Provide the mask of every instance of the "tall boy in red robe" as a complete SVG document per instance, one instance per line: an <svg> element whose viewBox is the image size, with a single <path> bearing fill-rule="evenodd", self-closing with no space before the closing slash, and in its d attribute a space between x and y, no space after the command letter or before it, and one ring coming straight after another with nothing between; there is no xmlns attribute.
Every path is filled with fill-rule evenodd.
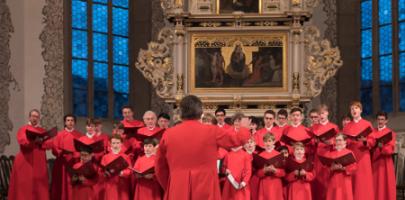
<svg viewBox="0 0 405 200"><path fill-rule="evenodd" d="M377 127L373 133L373 137L378 139L388 135L386 134L391 134L391 139L384 142L380 140L382 142L377 142L373 150L372 159L372 166L374 186L374 191L376 196L376 200L396 200L396 186L395 173L394 166L392 158L395 148L396 137L396 133L387 127L388 117L387 113L383 112L380 112L376 114L377 120Z"/></svg>
<svg viewBox="0 0 405 200"><path fill-rule="evenodd" d="M282 135L282 129L278 128L278 127L275 122L276 120L276 115L274 111L272 110L266 110L263 117L264 123L264 127L256 132L255 137L256 143L259 148L264 149L263 138L264 135L268 133L272 133L275 137L275 141L278 142L279 142Z"/></svg>
<svg viewBox="0 0 405 200"><path fill-rule="evenodd" d="M282 200L284 199L282 182L281 178L285 176L285 172L284 169L278 168L272 165L263 167L263 169L257 169L256 175L260 178L259 185L258 200L264 200L273 199ZM265 150L258 155L266 159L269 159L279 155L280 153L275 150L275 139L274 135L267 133L269 134L265 134L263 139L264 143Z"/></svg>
<svg viewBox="0 0 405 200"><path fill-rule="evenodd" d="M319 123L312 125L312 132L314 133L315 149L314 166L316 174L314 181L312 181L312 195L314 200L323 200L326 198L326 194L329 176L329 169L323 165L319 160L319 156L325 156L325 152L326 153L333 149L333 144L335 139L333 135L328 138L322 135L331 131L335 132L335 134L339 132L339 129L337 125L329 122L328 118L329 114L329 108L323 104L318 107L319 117Z"/></svg>
<svg viewBox="0 0 405 200"><path fill-rule="evenodd" d="M17 141L20 146L20 151L16 156L14 161L10 178L8 196L8 200L25 200L29 199L34 200L48 200L49 198L48 171L45 150L52 148L52 140L43 141L39 136L34 140L29 140L25 131L29 130L40 134L45 132L45 130L39 126L40 116L40 112L36 109L34 109L29 112L29 120L28 124L21 127L17 133Z"/></svg>
<svg viewBox="0 0 405 200"><path fill-rule="evenodd" d="M250 186L251 200L257 200L258 198L258 194L259 182L260 180L258 176L256 176L256 168L255 170L252 166L252 174L249 185ZM258 153L255 150L256 145L255 140L252 136L244 146L244 150L250 155L250 159L253 160L253 155Z"/></svg>
<svg viewBox="0 0 405 200"><path fill-rule="evenodd" d="M104 186L104 195L102 195L103 199L108 200L112 199L129 200L130 198L130 178L131 172L128 167L123 169L119 172L109 171L103 170L101 171L104 176L103 180ZM122 139L120 135L116 134L110 138L111 148L111 152L102 157L101 164L103 167L107 166L118 159L122 158L126 161L128 166L130 166L131 162L128 156L121 151Z"/></svg>
<svg viewBox="0 0 405 200"><path fill-rule="evenodd" d="M282 133L286 127L287 128L289 126L288 123L288 112L284 109L280 109L277 113L277 119L276 123L279 128Z"/></svg>
<svg viewBox="0 0 405 200"><path fill-rule="evenodd" d="M315 174L312 169L307 171L304 169L299 169L292 171L286 175L286 180L289 182L287 187L288 195L287 193L288 200L312 200L311 186L310 182L314 179L315 175ZM292 158L295 162L299 163L303 163L307 161L305 157L305 147L302 143L298 142L293 145L294 151L294 157Z"/></svg>
<svg viewBox="0 0 405 200"><path fill-rule="evenodd" d="M134 200L158 200L162 199L162 190L160 186L155 177L154 173L150 173L142 174L135 173L135 177L137 181L136 185L135 190ZM144 151L145 155L139 157L135 163L133 168L138 172L148 171L150 168L154 168L155 162L155 148L157 144L157 139L145 139L143 143L144 143Z"/></svg>
<svg viewBox="0 0 405 200"><path fill-rule="evenodd" d="M124 128L132 128L136 127L140 128L144 126L144 123L140 121L134 119L134 113L132 107L128 106L124 106L122 109L123 120L121 122L124 126ZM131 162L134 162L141 151L141 141L138 141L135 137L127 138L124 137L124 146L127 151L126 153L130 156Z"/></svg>
<svg viewBox="0 0 405 200"><path fill-rule="evenodd" d="M311 140L312 136L310 133L310 130L301 124L303 119L303 113L301 109L302 108L295 107L290 110L291 124L291 125L284 129L283 134L284 135L292 139L297 142L303 142L306 147L305 151L307 155L312 155L313 151L313 146L311 142L307 142ZM293 144L289 142L286 142L282 140L288 148L290 154L293 154L293 150L292 146Z"/></svg>
<svg viewBox="0 0 405 200"><path fill-rule="evenodd" d="M83 135L79 131L75 130L76 116L68 114L64 116L64 121L65 125L64 129L57 134L53 141L54 145L52 151L52 152L56 157L53 167L52 172L51 198L57 200L72 200L72 190L70 176L67 171L67 168L71 167L77 161L78 157L73 156L75 149L73 143L75 138L79 138Z"/></svg>
<svg viewBox="0 0 405 200"><path fill-rule="evenodd" d="M328 183L327 189L326 200L353 200L352 179L353 175L357 169L357 165L355 161L354 163L344 166L338 163L334 163L329 167L330 175L327 183ZM335 150L330 152L326 153L325 157L333 158L338 158L344 156L348 154L353 154L353 152L346 148L346 136L342 134L338 134L335 138Z"/></svg>
<svg viewBox="0 0 405 200"><path fill-rule="evenodd" d="M348 135L348 148L352 150L358 160L357 164L358 168L357 172L353 175L353 186L354 200L361 200L365 199L370 200L374 200L375 197L372 172L370 154L370 149L374 146L375 142L371 134L366 137L361 137L356 139L352 136L357 136L365 130L370 129L372 130L372 126L370 122L361 118L362 106L360 102L352 102L350 107L353 120L349 123L343 128L343 133Z"/></svg>
<svg viewBox="0 0 405 200"><path fill-rule="evenodd" d="M221 128L228 129L232 127L226 123L225 120L226 116L226 112L225 109L221 108L219 108L214 112L217 122L217 126Z"/></svg>

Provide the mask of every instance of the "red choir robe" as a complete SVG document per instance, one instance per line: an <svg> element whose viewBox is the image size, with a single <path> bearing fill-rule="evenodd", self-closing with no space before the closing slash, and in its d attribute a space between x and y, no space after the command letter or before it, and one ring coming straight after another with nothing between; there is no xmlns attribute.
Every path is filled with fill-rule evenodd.
<svg viewBox="0 0 405 200"><path fill-rule="evenodd" d="M221 163L225 162L224 161L225 156L229 153L228 152L226 149L219 147L217 153L217 162ZM226 177L221 177L219 178L220 186L221 191L222 191L225 181ZM219 168L218 170L220 170Z"/></svg>
<svg viewBox="0 0 405 200"><path fill-rule="evenodd" d="M130 176L132 172L128 169L129 168L122 170L120 174L110 177L104 177L103 180L103 193L104 193L101 197L106 200L114 199L125 200L129 200L130 198ZM106 166L112 162L116 159L120 157L123 157L127 162L129 167L130 165L131 167L131 162L129 158L126 154L122 153L114 154L112 151L104 156L103 157L101 161L101 166ZM101 171L102 175L105 171Z"/></svg>
<svg viewBox="0 0 405 200"><path fill-rule="evenodd" d="M304 141L312 138L312 136L309 129L302 125L294 126L291 125L284 129L283 134L296 141ZM314 151L313 150L313 146L312 142L308 142L310 143L305 144L305 149L306 155L313 155ZM292 144L284 144L288 147L290 154L293 154L293 149Z"/></svg>
<svg viewBox="0 0 405 200"><path fill-rule="evenodd" d="M384 128L381 130L375 129L373 135L374 138L379 138L390 132L392 133L392 140L385 144L380 148L376 146L373 150L372 159L372 166L374 187L374 191L376 196L376 200L396 200L396 186L395 173L394 166L392 158L392 154L394 153L396 140L396 135L393 131L388 128Z"/></svg>
<svg viewBox="0 0 405 200"><path fill-rule="evenodd" d="M352 163L352 164L346 166L344 171L333 171L329 170L330 177L327 183L328 183L326 198L326 200L353 200L352 179L352 177L355 172L357 168L357 164L356 163ZM325 157L336 158L346 155L348 153L353 153L353 152L347 149L343 149L339 151L332 151L327 153Z"/></svg>
<svg viewBox="0 0 405 200"><path fill-rule="evenodd" d="M298 177L296 176L294 170L286 175L286 179L289 183L287 187L287 199L290 200L312 200L312 197L311 186L310 182L314 179L315 175L313 171L307 171L305 176ZM295 159L294 160L299 163L302 163L306 161L306 159L303 159L299 161Z"/></svg>
<svg viewBox="0 0 405 200"><path fill-rule="evenodd" d="M265 134L270 132L271 133L275 136L275 141L276 143L280 141L282 134L283 129L278 127L279 126L273 126L269 128L267 128L265 127L257 131L256 132L254 135L254 139L259 149L264 149L264 145L263 138Z"/></svg>
<svg viewBox="0 0 405 200"><path fill-rule="evenodd" d="M135 191L134 200L161 200L163 195L162 194L162 189L154 176L152 179L148 179L143 177L136 177L137 181L136 188L135 186ZM134 165L134 169L141 172L150 168L154 166L155 164L155 155L150 155L152 156L148 157L144 155L138 158Z"/></svg>
<svg viewBox="0 0 405 200"><path fill-rule="evenodd" d="M326 198L326 194L329 176L329 169L320 162L318 156L323 156L330 151L333 150L334 137L328 139L329 144L323 143L325 142L320 141L315 145L315 149L316 153L314 159L314 169L316 173L315 179L311 182L312 196L314 200L323 200ZM339 129L337 125L333 123L327 122L329 123L323 124L319 123L312 126L312 131L315 136L320 136L325 133L333 129L338 133Z"/></svg>
<svg viewBox="0 0 405 200"><path fill-rule="evenodd" d="M219 128L228 129L232 128L233 126L230 125L226 123L223 124L225 125L220 126L222 125L217 124L217 125Z"/></svg>
<svg viewBox="0 0 405 200"><path fill-rule="evenodd" d="M243 145L248 141L250 134L249 129L241 128L238 134L228 134L225 130L212 125L205 125L196 120L184 120L182 123L174 127L167 129L159 145L156 160L156 175L159 182L165 190L165 199L174 199L178 200L193 199L216 200L221 199L221 193L219 187L217 172L217 151L218 147L229 148Z"/></svg>
<svg viewBox="0 0 405 200"><path fill-rule="evenodd" d="M98 181L98 175L96 172L95 175L91 177L85 178L84 179L80 184L74 184L72 187L72 199L75 200L99 200L98 195L95 189L94 188L95 185ZM79 162L73 165L73 169L77 169L81 167L84 163L80 161ZM95 164L93 164L94 169L97 173L97 168ZM94 161L90 161L88 162L92 162Z"/></svg>
<svg viewBox="0 0 405 200"><path fill-rule="evenodd" d="M239 149L232 150L226 155L224 161L223 168L224 174L228 168L236 182L239 183L243 182L247 185L241 189L235 189L227 178L225 182L222 193L222 200L250 200L250 188L249 182L251 177L252 167L252 157L242 149L242 147L237 148Z"/></svg>
<svg viewBox="0 0 405 200"><path fill-rule="evenodd" d="M126 138L126 137L125 133L123 136L124 140L123 146L126 150L126 154L129 155L130 159L133 164L137 157L138 156L139 156L142 151L142 147L141 142L143 141L139 141L134 137ZM140 127L138 128L144 127L144 123L140 121L136 120L129 121L125 120L122 120L121 122L124 126L125 128Z"/></svg>
<svg viewBox="0 0 405 200"><path fill-rule="evenodd" d="M74 138L79 138L83 135L81 133L75 130L71 131L64 129L57 134L53 141L53 145L52 152L56 159L55 159L52 171L51 196L52 200L72 200L72 189L70 180L70 176L67 171L67 167L72 167L74 163L78 161L79 157L74 157L73 154L75 150L73 143Z"/></svg>
<svg viewBox="0 0 405 200"><path fill-rule="evenodd" d="M252 171L249 186L250 186L251 200L257 200L258 198L258 193L259 183L260 179L259 178L256 174L256 170L252 165ZM257 154L257 152L256 151L251 154L250 154L247 152L249 155L252 162L253 159L253 154Z"/></svg>
<svg viewBox="0 0 405 200"><path fill-rule="evenodd" d="M14 161L10 178L8 196L8 200L25 200L29 199L34 200L49 200L49 195L48 172L46 156L46 149L52 148L53 144L51 139L47 140L40 144L36 144L36 143L27 139L26 132L27 129L34 132L41 133L45 132L46 130L40 127L36 127L29 125L24 125L17 131L17 141L20 146L20 152L16 156Z"/></svg>
<svg viewBox="0 0 405 200"><path fill-rule="evenodd" d="M284 198L283 192L282 179L281 178L285 176L285 172L284 169L278 168L277 167L277 172L268 174L264 172L264 169L258 169L256 173L259 178L260 178L258 195L258 199L261 200L283 200ZM269 159L280 154L280 153L275 150L270 151L272 152L263 151L262 153L258 154L264 158Z"/></svg>
<svg viewBox="0 0 405 200"><path fill-rule="evenodd" d="M147 127L143 127L138 130L138 135L142 136L144 138L154 138L160 140L162 136L164 133L160 132L165 130L157 126L155 126L155 127L151 129ZM143 143L143 141L139 141L142 143Z"/></svg>
<svg viewBox="0 0 405 200"><path fill-rule="evenodd" d="M110 152L110 149L109 138L108 134L104 133L96 133L95 137L94 135L95 138L94 138L96 141L101 140L103 140L104 144L104 153L106 153Z"/></svg>
<svg viewBox="0 0 405 200"><path fill-rule="evenodd" d="M367 137L366 146L363 142L350 139L350 136L348 140L348 148L353 152L357 159L357 166L358 170L356 172L353 176L353 188L354 200L363 200L365 199L370 200L374 200L375 196L374 190L372 170L371 165L370 150L374 145L375 142L371 134ZM372 127L371 122L362 119L358 122L351 121L344 127L343 132L348 135L357 135L368 127Z"/></svg>

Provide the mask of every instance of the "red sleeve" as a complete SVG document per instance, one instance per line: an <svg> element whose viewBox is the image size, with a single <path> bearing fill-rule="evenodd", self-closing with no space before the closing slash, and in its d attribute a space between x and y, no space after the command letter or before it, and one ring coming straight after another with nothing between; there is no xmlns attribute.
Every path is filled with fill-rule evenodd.
<svg viewBox="0 0 405 200"><path fill-rule="evenodd" d="M244 162L245 167L244 168L244 175L242 180L247 184L249 183L252 173L252 162L250 156L246 156Z"/></svg>
<svg viewBox="0 0 405 200"><path fill-rule="evenodd" d="M169 173L169 168L166 156L166 134L164 134L160 142L158 150L156 155L155 166L155 174L158 181L164 190L165 189L167 188L167 186L170 174Z"/></svg>
<svg viewBox="0 0 405 200"><path fill-rule="evenodd" d="M287 177L285 177L288 182L293 182L297 180L297 178L295 174L295 171L293 171L289 173L285 176Z"/></svg>
<svg viewBox="0 0 405 200"><path fill-rule="evenodd" d="M307 171L306 173L305 180L308 182L312 181L315 177L315 172L313 171Z"/></svg>
<svg viewBox="0 0 405 200"><path fill-rule="evenodd" d="M245 128L241 128L239 132L236 134L231 134L227 132L227 131L216 126L211 126L215 129L217 145L223 148L228 149L230 148L244 145L249 139L250 138L250 134L249 130Z"/></svg>
<svg viewBox="0 0 405 200"><path fill-rule="evenodd" d="M53 141L53 144L52 153L55 157L59 157L61 155L62 151L60 147L61 145L61 132L59 132L52 141Z"/></svg>
<svg viewBox="0 0 405 200"><path fill-rule="evenodd" d="M53 138L46 140L41 144L41 148L46 150L48 149L52 149L54 147Z"/></svg>
<svg viewBox="0 0 405 200"><path fill-rule="evenodd" d="M280 168L276 168L276 173L275 171L274 176L279 177L280 177L280 178L285 176L286 175L285 170Z"/></svg>
<svg viewBox="0 0 405 200"><path fill-rule="evenodd" d="M357 163L352 163L354 164L347 165L345 168L345 173L346 175L350 175L354 174L354 173L357 169Z"/></svg>
<svg viewBox="0 0 405 200"><path fill-rule="evenodd" d="M121 171L121 174L122 172L121 177L122 177L126 178L130 176L132 172L131 171L131 170L127 168ZM128 156L124 155L120 155L126 160L128 164L128 166L130 166L131 162Z"/></svg>
<svg viewBox="0 0 405 200"><path fill-rule="evenodd" d="M392 140L386 144L381 148L381 154L384 155L392 155L395 151L396 137L396 133L392 132Z"/></svg>
<svg viewBox="0 0 405 200"><path fill-rule="evenodd" d="M17 133L17 141L19 144L20 145L27 148L34 148L34 143L28 140L26 136L26 128L23 127L19 129Z"/></svg>

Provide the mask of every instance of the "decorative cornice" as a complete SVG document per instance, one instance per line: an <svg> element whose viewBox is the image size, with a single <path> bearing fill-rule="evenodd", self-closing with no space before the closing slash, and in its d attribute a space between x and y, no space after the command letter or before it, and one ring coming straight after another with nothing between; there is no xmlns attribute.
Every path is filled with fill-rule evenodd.
<svg viewBox="0 0 405 200"><path fill-rule="evenodd" d="M63 119L63 72L64 64L63 35L63 0L46 0L46 4L43 9L42 12L44 16L44 28L40 36L43 50L42 55L46 64L45 65L45 77L43 80L44 90L44 94L42 97L41 110L42 116L41 124L45 127L51 127L57 125L59 127L63 127L62 117Z"/></svg>
<svg viewBox="0 0 405 200"><path fill-rule="evenodd" d="M9 117L9 107L10 93L9 88L11 83L14 83L14 90L19 90L18 85L10 70L11 68L10 63L11 52L10 48L10 44L11 33L14 32L14 27L13 29L9 8L6 3L6 0L0 0L0 64L0 110L1 108L0 117L0 153L3 153L6 145L10 144L10 137L9 132L13 129L13 125Z"/></svg>

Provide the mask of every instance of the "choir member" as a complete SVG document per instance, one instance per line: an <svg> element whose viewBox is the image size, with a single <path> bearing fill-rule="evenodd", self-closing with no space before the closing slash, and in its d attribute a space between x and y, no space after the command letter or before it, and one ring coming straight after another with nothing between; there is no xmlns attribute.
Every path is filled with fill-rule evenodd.
<svg viewBox="0 0 405 200"><path fill-rule="evenodd" d="M284 162L285 160L284 165L285 163L288 159L289 155L289 151L287 147L288 146L280 146L276 148L277 151L281 153L284 157ZM287 199L288 192L287 188L288 184L288 181L286 179L282 179L283 193L284 200L285 199Z"/></svg>
<svg viewBox="0 0 405 200"><path fill-rule="evenodd" d="M258 199L258 195L259 181L260 180L258 176L256 176L256 172L254 168L252 166L252 173L249 185L250 186L251 200L256 200ZM253 137L252 136L244 146L243 146L245 151L250 155L251 159L253 159L253 154L257 154L257 152L255 150L256 145L255 141ZM249 126L252 127L252 126L253 125Z"/></svg>
<svg viewBox="0 0 405 200"><path fill-rule="evenodd" d="M263 136L268 133L272 133L275 137L275 141L278 142L279 142L282 135L282 129L280 129L276 126L275 121L276 115L274 111L272 110L268 110L264 112L263 121L264 119L264 127L256 132L255 137L257 146L261 148L262 150L264 147L263 140Z"/></svg>
<svg viewBox="0 0 405 200"><path fill-rule="evenodd" d="M111 150L109 154L104 155L101 161L101 166L105 167L111 165L115 162L121 161L120 166L128 165L126 168L122 169L118 172L115 172L116 169L108 170L103 170L102 172L104 176L103 180L104 184L104 195L102 195L103 199L107 200L112 199L126 200L130 199L130 178L131 172L128 166L130 166L131 162L128 156L121 151L122 145L123 140L121 136L115 133L110 139L111 146Z"/></svg>
<svg viewBox="0 0 405 200"><path fill-rule="evenodd" d="M312 127L314 125L319 123L319 117L318 110L316 109L311 109L308 116L309 118L309 123L308 127Z"/></svg>
<svg viewBox="0 0 405 200"><path fill-rule="evenodd" d="M312 169L307 171L303 168L301 169L297 169L293 171L292 171L286 175L286 180L289 182L287 191L288 191L287 198L288 196L288 200L312 200L311 185L310 183L314 178L315 175ZM300 142L296 142L293 147L294 149L293 160L298 163L303 163L308 161L305 157L305 146Z"/></svg>
<svg viewBox="0 0 405 200"><path fill-rule="evenodd" d="M158 116L158 126L163 129L165 129L169 128L170 123L170 119L171 119L169 114L165 113L160 113Z"/></svg>
<svg viewBox="0 0 405 200"><path fill-rule="evenodd" d="M284 200L282 182L281 178L285 176L285 171L281 168L276 168L274 165L264 166L264 169L258 169L256 173L259 178L260 178L259 185L258 199L261 200L273 200L271 199L278 200ZM275 137L272 133L268 133L263 136L264 147L264 151L258 155L264 158L268 159L272 158L280 154L279 152L275 150Z"/></svg>
<svg viewBox="0 0 405 200"><path fill-rule="evenodd" d="M109 146L109 138L108 134L107 134L102 131L102 121L100 119L96 119L94 120L95 126L95 140L103 140L104 144L105 154L108 150Z"/></svg>
<svg viewBox="0 0 405 200"><path fill-rule="evenodd" d="M122 111L123 120L121 120L121 124L123 124L125 129L126 128L139 128L144 127L144 123L138 120L134 119L134 113L132 107L128 106L123 106ZM131 162L135 162L133 161L137 159L136 158L141 152L141 141L139 141L134 137L127 138L127 134L124 134L124 146L126 150L126 153L130 156Z"/></svg>
<svg viewBox="0 0 405 200"><path fill-rule="evenodd" d="M341 122L342 129L349 123L352 121L352 116L350 114L346 114L348 115L343 116Z"/></svg>
<svg viewBox="0 0 405 200"><path fill-rule="evenodd" d="M72 199L77 200L94 200L99 199L98 196L97 189L95 189L95 186L98 182L98 169L97 165L94 161L93 154L93 148L90 146L96 142L89 137L83 136L77 139L85 145L79 147L76 151L80 152L80 161L73 165L73 170L71 179L72 187ZM81 169L85 167L87 169Z"/></svg>
<svg viewBox="0 0 405 200"><path fill-rule="evenodd" d="M352 177L355 172L357 168L356 162L343 167L340 163L333 163L330 167L329 165L330 174L328 182L326 200L353 200L352 181ZM353 154L353 152L346 148L346 139L345 141L346 136L342 134L338 134L335 138L335 151L331 151L325 156L332 158L337 158L345 155L349 153Z"/></svg>
<svg viewBox="0 0 405 200"><path fill-rule="evenodd" d="M203 124L199 121L202 114L202 102L198 97L190 95L183 98L180 103L180 111L183 122L180 124L167 130L160 143L156 158L155 168L158 181L165 190L165 199L174 199L179 200L190 199L221 199L221 194L219 188L216 165L218 147L230 148L242 145L249 139L250 134L248 130L249 124L249 120L245 117L241 122L242 127L238 134L229 134L224 130L216 126L208 126Z"/></svg>
<svg viewBox="0 0 405 200"><path fill-rule="evenodd" d="M231 127L231 126L226 123L225 120L226 116L226 112L225 109L221 108L219 108L215 110L215 113L214 113L217 120L217 125L218 127L227 129Z"/></svg>
<svg viewBox="0 0 405 200"><path fill-rule="evenodd" d="M277 113L277 122L276 122L278 127L283 130L281 130L282 133L287 126L288 128L288 112L284 109L280 109Z"/></svg>
<svg viewBox="0 0 405 200"><path fill-rule="evenodd" d="M135 177L137 180L137 184L136 184L134 200L158 200L162 199L162 190L154 175L153 170L149 170L154 167L155 163L155 149L157 146L157 140L149 138L144 140L143 145L145 155L138 158L134 165L134 169L139 173L135 173ZM145 172L141 174L140 172Z"/></svg>
<svg viewBox="0 0 405 200"><path fill-rule="evenodd" d="M364 137L364 136L359 135L365 132L372 132L372 126L370 122L366 120L362 119L361 114L362 110L362 106L360 102L354 101L356 102L352 102L350 107L353 120L349 123L343 128L343 133L349 136L348 141L348 148L352 150L358 160L357 164L358 168L357 172L353 175L353 188L354 200L361 200L363 199L374 200L375 196L373 182L370 154L370 150L374 145L375 142L371 134Z"/></svg>
<svg viewBox="0 0 405 200"><path fill-rule="evenodd" d="M317 155L323 156L333 148L334 136L340 131L337 125L330 122L328 118L329 114L329 110L327 105L323 104L318 107L319 117L319 123L312 126L312 131L316 137L314 138L316 145L315 144L316 151L315 149L314 165L316 173L316 177L312 183L312 192L314 200L324 200L326 197L327 181L329 177L329 169L322 164L319 159Z"/></svg>
<svg viewBox="0 0 405 200"><path fill-rule="evenodd" d="M301 124L303 119L303 114L301 109L297 107L295 107L290 110L291 125L284 129L282 138L290 138L296 142L303 142L306 147L306 154L308 154L312 155L312 145L309 141L311 140L312 136L310 133L309 129L304 126ZM292 142L294 141L287 141L282 139L282 142L284 142L288 148L291 155L293 153Z"/></svg>
<svg viewBox="0 0 405 200"><path fill-rule="evenodd" d="M202 116L201 120L203 124L212 125L217 125L217 121L215 117L215 116L210 113L204 113Z"/></svg>
<svg viewBox="0 0 405 200"><path fill-rule="evenodd" d="M259 119L253 116L250 116L249 118L251 122L250 125L250 131L252 136L254 136L259 128L260 123Z"/></svg>
<svg viewBox="0 0 405 200"><path fill-rule="evenodd" d="M157 126L157 119L156 114L152 111L146 111L143 116L143 120L145 125L146 126L139 129L138 130L138 135L141 135L145 137L152 137L158 139L162 138L160 133L165 130Z"/></svg>
<svg viewBox="0 0 405 200"><path fill-rule="evenodd" d="M373 136L378 140L373 150L372 159L372 166L374 187L374 191L376 196L376 200L396 200L396 184L394 167L392 158L392 154L395 152L396 133L387 127L388 118L387 113L383 112L379 112L376 116L377 123L377 127L378 128L374 129Z"/></svg>
<svg viewBox="0 0 405 200"><path fill-rule="evenodd" d="M48 173L46 157L46 149L52 148L52 140L45 140L41 137L29 138L27 135L27 130L33 132L40 134L38 135L45 133L45 129L41 128L39 124L40 118L40 112L36 109L34 109L29 112L29 120L28 124L21 127L17 133L17 141L20 146L20 151L16 156L14 161L10 178L8 196L8 200L25 200L29 199L36 200L48 200L49 196Z"/></svg>
<svg viewBox="0 0 405 200"><path fill-rule="evenodd" d="M76 118L74 115L69 114L64 116L64 129L57 134L53 141L53 145L52 152L56 159L55 159L52 171L51 194L51 199L60 200L72 200L72 192L70 176L67 171L67 168L71 167L77 158L73 156L75 149L73 143L75 138L79 138L83 135L79 131L75 130Z"/></svg>

